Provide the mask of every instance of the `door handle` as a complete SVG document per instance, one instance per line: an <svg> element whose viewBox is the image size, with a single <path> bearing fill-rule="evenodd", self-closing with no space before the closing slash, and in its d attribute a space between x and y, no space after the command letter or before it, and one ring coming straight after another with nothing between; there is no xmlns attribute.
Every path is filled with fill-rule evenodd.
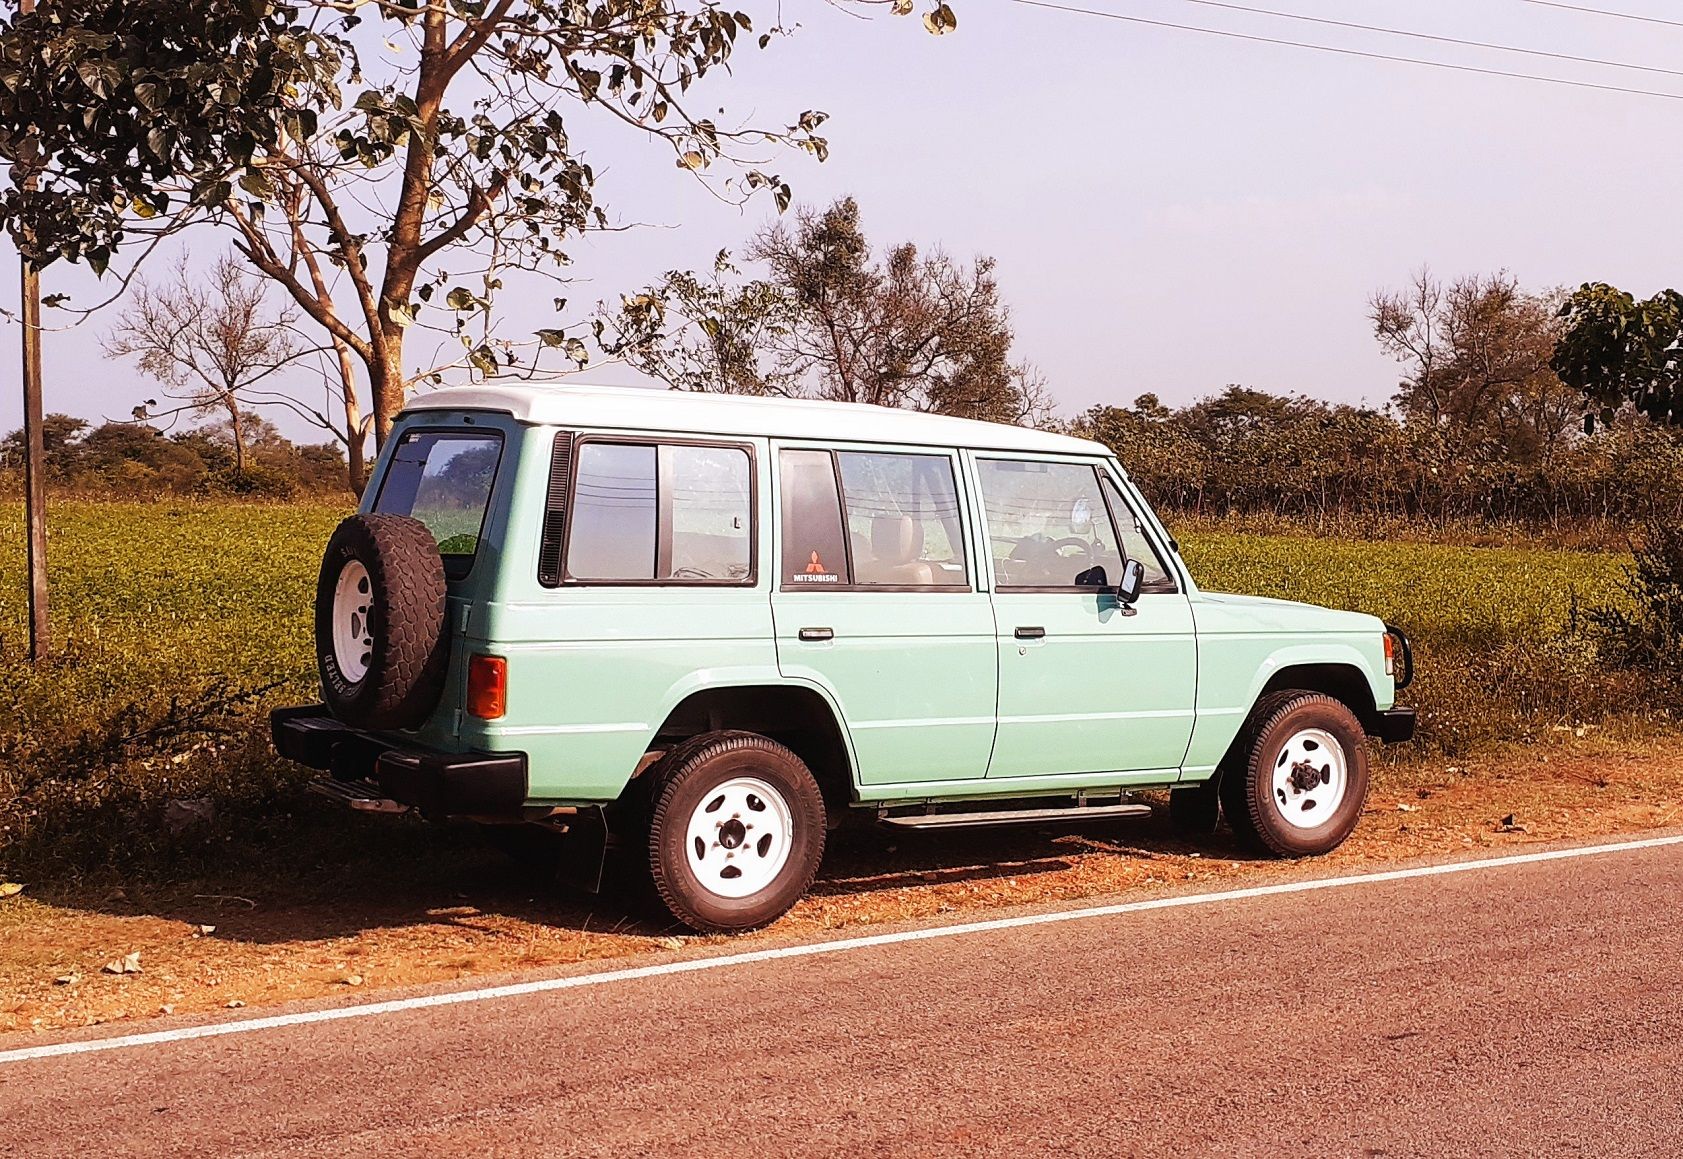
<svg viewBox="0 0 1683 1159"><path fill-rule="evenodd" d="M798 638L804 642L825 642L833 640L834 632L831 628L823 627L810 627L799 629Z"/></svg>
<svg viewBox="0 0 1683 1159"><path fill-rule="evenodd" d="M1015 629L1014 636L1020 640L1036 640L1043 639L1046 635L1045 627L1035 626L1020 626Z"/></svg>

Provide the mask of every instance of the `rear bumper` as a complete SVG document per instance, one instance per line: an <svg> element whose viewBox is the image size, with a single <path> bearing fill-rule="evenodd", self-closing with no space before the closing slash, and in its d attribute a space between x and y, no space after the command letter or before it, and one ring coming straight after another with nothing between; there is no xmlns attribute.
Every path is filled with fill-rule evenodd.
<svg viewBox="0 0 1683 1159"><path fill-rule="evenodd" d="M322 771L341 781L372 780L389 798L415 807L430 816L464 815L519 819L527 799L528 783L527 756L523 753L449 753L398 743L380 735L353 729L334 719L322 704L274 710L271 714L271 732L276 751L283 757Z"/></svg>
<svg viewBox="0 0 1683 1159"><path fill-rule="evenodd" d="M1406 742L1414 738L1416 715L1414 708L1396 707L1377 714L1377 727L1374 734L1387 744Z"/></svg>

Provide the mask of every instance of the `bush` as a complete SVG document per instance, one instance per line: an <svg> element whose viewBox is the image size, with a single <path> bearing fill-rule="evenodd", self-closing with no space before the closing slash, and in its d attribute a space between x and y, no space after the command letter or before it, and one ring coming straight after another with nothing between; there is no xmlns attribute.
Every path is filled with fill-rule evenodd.
<svg viewBox="0 0 1683 1159"><path fill-rule="evenodd" d="M203 485L206 495L261 499L289 499L295 497L299 489L295 479L269 466L258 463L248 465L243 472L230 468L212 473L205 480Z"/></svg>
<svg viewBox="0 0 1683 1159"><path fill-rule="evenodd" d="M1620 585L1625 599L1622 603L1592 606L1581 615L1604 660L1614 667L1639 670L1661 678L1666 690L1675 696L1683 686L1683 526L1672 520L1653 520L1646 523L1632 544L1633 562L1623 569L1624 577Z"/></svg>
<svg viewBox="0 0 1683 1159"><path fill-rule="evenodd" d="M1131 407L1096 406L1073 422L1071 432L1108 444L1152 503L1167 514L1215 518L1263 516L1319 524L1395 520L1433 526L1483 522L1555 532L1576 527L1683 518L1683 436L1629 414L1587 436L1575 435L1525 460L1495 441L1464 447L1443 429L1405 422L1393 413L1231 387L1223 393L1175 410L1146 394Z"/></svg>

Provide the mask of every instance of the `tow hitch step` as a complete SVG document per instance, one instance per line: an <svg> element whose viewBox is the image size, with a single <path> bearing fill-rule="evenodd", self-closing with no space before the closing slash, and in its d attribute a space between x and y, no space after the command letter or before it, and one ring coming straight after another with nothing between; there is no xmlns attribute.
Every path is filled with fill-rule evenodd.
<svg viewBox="0 0 1683 1159"><path fill-rule="evenodd" d="M1101 805L1080 804L1046 808L953 812L879 813L878 822L901 828L924 829L972 828L1036 824L1130 817L1149 817L1153 811L1148 805L1132 802L1121 802Z"/></svg>
<svg viewBox="0 0 1683 1159"><path fill-rule="evenodd" d="M385 797L377 784L367 779L345 781L330 777L323 777L312 780L307 787L309 791L344 804L358 811L380 813L401 813L409 811L409 807Z"/></svg>

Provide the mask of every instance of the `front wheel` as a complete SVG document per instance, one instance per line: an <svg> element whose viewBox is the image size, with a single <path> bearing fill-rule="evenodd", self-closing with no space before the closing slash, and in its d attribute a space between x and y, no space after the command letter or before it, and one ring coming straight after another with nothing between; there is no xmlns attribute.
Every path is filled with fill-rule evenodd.
<svg viewBox="0 0 1683 1159"><path fill-rule="evenodd" d="M652 800L647 837L648 869L658 895L671 915L690 928L707 933L737 932L766 925L783 915L809 888L822 858L826 818L823 797L808 768L792 751L760 735L742 732L717 732L697 737L673 750L649 771Z"/></svg>
<svg viewBox="0 0 1683 1159"><path fill-rule="evenodd" d="M1315 856L1332 851L1348 837L1359 820L1368 790L1369 772L1365 735L1360 723L1345 704L1319 693L1281 692L1260 702L1247 725L1237 754L1240 764L1228 770L1222 780L1223 808L1238 840L1254 851L1289 857Z"/></svg>

